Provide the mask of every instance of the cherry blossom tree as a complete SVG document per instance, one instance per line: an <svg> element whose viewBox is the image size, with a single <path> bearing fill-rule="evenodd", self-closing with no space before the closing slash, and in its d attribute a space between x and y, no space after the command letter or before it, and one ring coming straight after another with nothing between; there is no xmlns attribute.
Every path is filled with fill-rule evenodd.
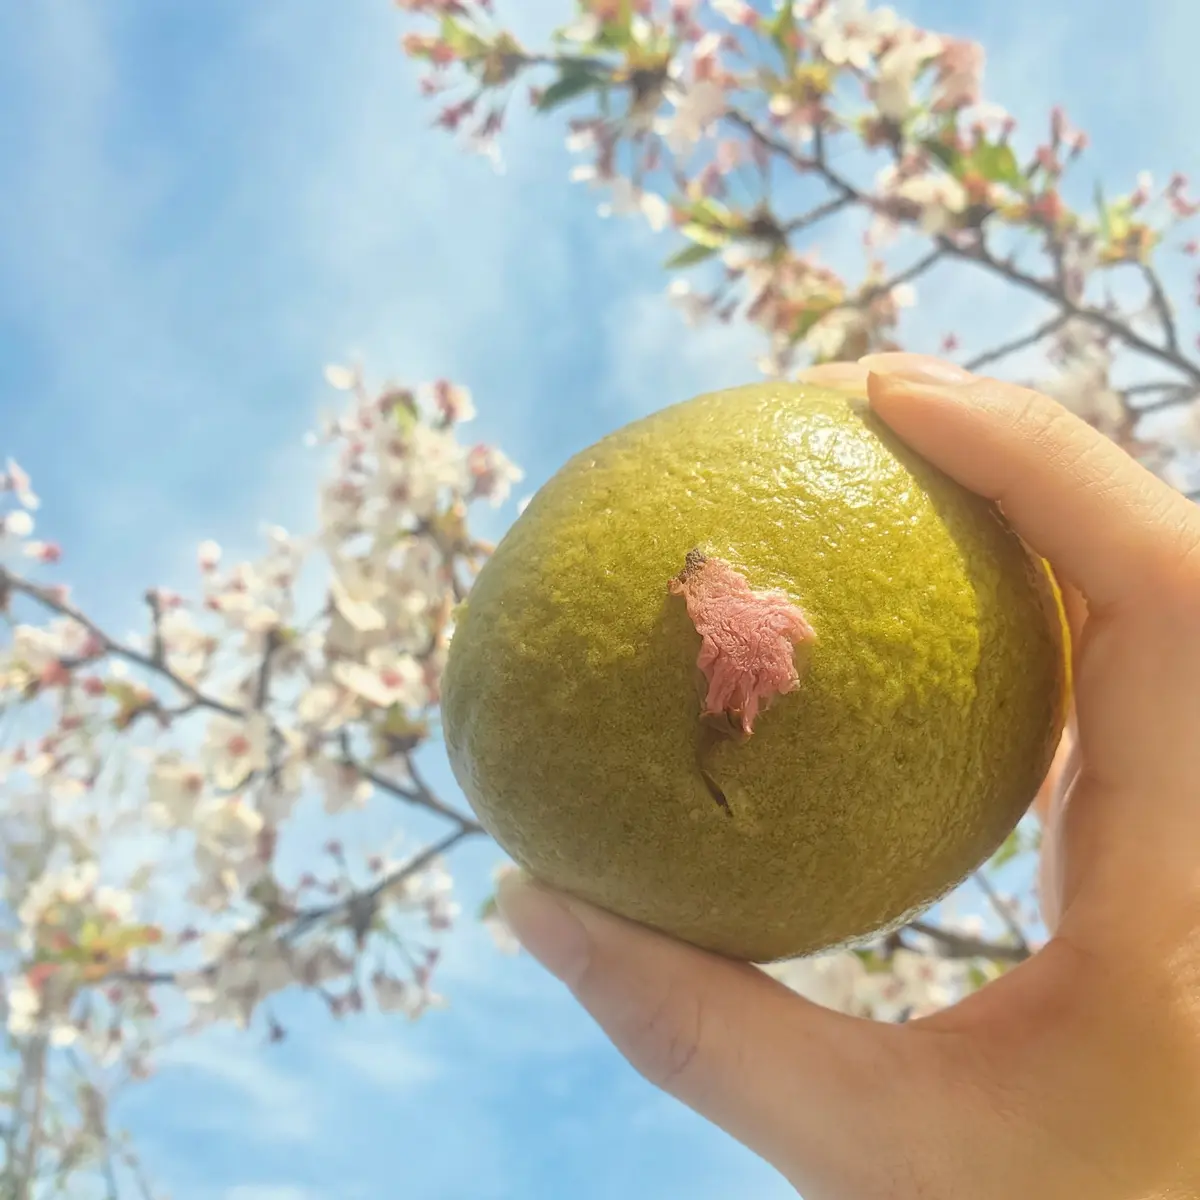
<svg viewBox="0 0 1200 1200"><path fill-rule="evenodd" d="M498 449L461 443L458 429L474 414L468 392L445 381L421 388L368 388L357 371L334 366L326 374L347 402L314 440L327 446L332 466L320 490L320 529L301 538L274 527L258 561L225 565L217 544L199 546L197 593L187 598L157 587L144 592L145 630L124 639L112 635L83 612L56 576L61 550L34 537L39 501L26 474L11 460L0 476L0 608L8 633L0 645L0 780L5 802L0 828L3 998L11 1075L4 1091L4 1196L61 1195L69 1180L90 1179L106 1195L122 1181L151 1196L131 1147L108 1126L107 1109L114 1088L149 1074L168 1041L222 1020L285 1037L271 1000L288 987L310 990L337 1019L373 1007L415 1018L440 1001L433 987L440 940L456 918L446 855L481 827L429 789L414 756L433 733L439 683L456 607L489 549L468 531L471 504L502 501L521 474ZM443 830L430 840L356 853L338 835L339 820L378 798L422 812ZM330 833L322 849L289 852L302 808L316 806ZM304 605L304 567L321 572L312 603Z"/></svg>
<svg viewBox="0 0 1200 1200"><path fill-rule="evenodd" d="M145 589L143 628L127 636L104 628L63 582L63 550L38 538L39 497L16 462L0 469L0 889L0 996L8 1050L0 1096L0 1189L6 1197L158 1195L108 1114L115 1091L148 1076L171 1041L228 1021L275 1040L287 1036L275 1000L289 988L307 992L339 1020L371 1007L416 1018L435 1005L439 946L459 915L450 890L453 850L483 832L473 817L428 786L417 753L437 736L438 683L457 608L490 549L470 532L471 506L502 501L521 474L498 449L461 440L472 398L453 383L369 386L357 368L330 367L326 376L342 405L312 440L326 460L315 533L268 529L259 559L227 564L217 544L200 545L193 593ZM1042 138L1024 139L1010 115L983 97L984 50L855 0L577 0L546 48L527 48L500 23L490 0L397 0L413 27L404 48L429 68L421 88L437 105L436 123L493 157L514 104L564 121L578 181L600 190L602 212L634 215L672 239L669 292L692 323L742 321L762 332L761 370L774 375L887 348L936 348L974 367L1022 373L1183 488L1191 487L1200 365L1193 314L1173 304L1169 287L1199 248L1178 229L1197 209L1181 176L1071 203L1087 139L1056 109ZM769 969L821 1003L880 1020L904 1020L942 1007L1030 955L1044 935L1032 902L1036 825L1028 820L953 902L872 944ZM961 349L955 333L920 335L916 285L947 271L988 275L1042 308L1026 327L1005 329L997 343ZM394 806L394 846L354 844L354 816L381 804ZM837 229L850 229L864 261L853 274L821 259ZM505 942L489 906L482 915Z"/></svg>
<svg viewBox="0 0 1200 1200"><path fill-rule="evenodd" d="M571 176L602 192L601 212L635 215L672 238L670 294L691 322L746 320L763 333L760 369L771 375L902 346L958 355L968 368L1018 371L1185 489L1193 483L1200 359L1194 304L1181 313L1163 280L1193 277L1200 243L1179 229L1200 210L1180 173L1159 187L1147 173L1112 195L1081 173L1088 138L1056 107L1039 134L1023 137L1014 118L983 94L984 48L974 43L922 29L863 0L577 0L574 15L542 48L528 48L497 22L492 0L396 0L421 28L404 38L406 53L429 66L421 90L438 104L436 124L491 154L515 103L565 120L568 147L581 157ZM938 278L929 294L951 294L972 273L990 276L1040 309L1027 327L1005 330L997 341L964 350L954 330L934 344L914 345L918 282ZM859 241L862 263L852 276L821 260L823 246L846 229Z"/></svg>

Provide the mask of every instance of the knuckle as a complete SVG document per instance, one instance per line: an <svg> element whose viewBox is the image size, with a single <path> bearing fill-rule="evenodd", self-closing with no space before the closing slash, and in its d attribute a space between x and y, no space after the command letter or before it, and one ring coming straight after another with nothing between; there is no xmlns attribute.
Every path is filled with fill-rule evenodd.
<svg viewBox="0 0 1200 1200"><path fill-rule="evenodd" d="M667 1091L674 1091L692 1074L700 1052L705 1023L703 1002L695 992L676 983L666 987L657 1001L630 1019L622 1040L627 1059L649 1082Z"/></svg>

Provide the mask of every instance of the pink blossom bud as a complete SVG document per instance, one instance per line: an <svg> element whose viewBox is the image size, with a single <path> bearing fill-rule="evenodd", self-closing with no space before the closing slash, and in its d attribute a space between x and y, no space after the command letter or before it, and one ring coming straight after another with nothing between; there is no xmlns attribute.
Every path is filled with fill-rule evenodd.
<svg viewBox="0 0 1200 1200"><path fill-rule="evenodd" d="M69 682L70 678L69 670L59 661L45 665L40 675L39 680L40 685L45 688L59 687Z"/></svg>
<svg viewBox="0 0 1200 1200"><path fill-rule="evenodd" d="M52 542L31 542L26 547L26 554L37 561L48 564L54 564L60 562L63 554L60 544Z"/></svg>

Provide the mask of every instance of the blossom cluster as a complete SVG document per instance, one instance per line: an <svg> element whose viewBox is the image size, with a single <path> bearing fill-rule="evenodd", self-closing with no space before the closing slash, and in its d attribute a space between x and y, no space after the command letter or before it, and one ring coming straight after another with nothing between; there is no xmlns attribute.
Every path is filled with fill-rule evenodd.
<svg viewBox="0 0 1200 1200"><path fill-rule="evenodd" d="M113 1079L145 1077L165 1039L225 1019L285 1036L271 1000L288 988L309 989L336 1017L373 1007L414 1017L440 1001L433 984L440 939L458 915L444 856L460 841L481 831L472 818L440 800L425 783L415 755L431 734L455 609L491 548L470 533L467 514L473 502L502 503L521 473L497 448L462 442L459 430L474 414L469 392L445 380L418 388L368 387L357 369L331 366L326 379L344 400L313 437L332 465L319 487L319 528L303 538L271 527L260 557L229 563L214 541L198 546L195 594L154 587L144 594L144 630L118 639L77 606L68 587L54 581L60 548L34 538L38 499L24 470L9 461L0 478L0 697L0 784L5 798L0 950L4 1021L25 1075L36 1067L43 1079L84 1072L96 1097ZM407 805L423 822L404 845L354 844L356 816L373 804Z"/></svg>
<svg viewBox="0 0 1200 1200"><path fill-rule="evenodd" d="M987 272L1043 307L1046 318L1001 343L965 357L972 368L1007 360L1174 483L1191 486L1185 460L1200 447L1200 329L1168 296L1162 277L1163 253L1173 248L1178 270L1200 245L1177 231L1200 210L1186 177L1177 173L1160 185L1144 172L1127 191L1110 196L1097 189L1091 208L1072 208L1070 174L1088 147L1088 137L1056 106L1039 138L1025 137L1011 114L984 94L984 48L969 40L925 30L866 0L575 0L575 18L554 33L548 49L531 50L497 23L492 6L464 0L405 1L400 7L435 28L406 38L407 53L429 67L422 89L442 106L437 124L464 133L476 148L492 149L521 80L538 112L567 111L567 146L582 157L572 178L602 190L601 212L640 215L654 230L673 231L682 245L668 260L671 293L690 321L747 319L765 334L764 373L783 374L807 363L854 359L868 352L902 348L905 316L917 305L917 280L953 268ZM822 237L836 219L857 231L865 262L857 280L822 257ZM948 331L941 350L953 354L961 338Z"/></svg>

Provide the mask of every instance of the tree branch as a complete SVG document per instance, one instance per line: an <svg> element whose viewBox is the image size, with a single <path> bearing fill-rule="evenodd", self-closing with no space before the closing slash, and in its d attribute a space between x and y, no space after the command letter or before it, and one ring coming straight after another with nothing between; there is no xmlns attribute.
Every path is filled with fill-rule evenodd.
<svg viewBox="0 0 1200 1200"><path fill-rule="evenodd" d="M1029 959L1032 950L1023 941L1018 945L995 943L950 931L922 920L915 920L908 923L907 928L938 943L945 958L986 958L996 961L1017 963Z"/></svg>
<svg viewBox="0 0 1200 1200"><path fill-rule="evenodd" d="M1001 359L1034 345L1062 328L1070 319L1069 314L1060 312L1030 332L1013 339L989 351L976 355L964 364L965 369L973 372Z"/></svg>
<svg viewBox="0 0 1200 1200"><path fill-rule="evenodd" d="M171 670L165 661L156 661L154 654L147 654L119 643L79 610L54 595L53 590L33 583L0 567L0 591L6 590L23 595L58 615L67 618L81 626L98 644L101 652L95 657L112 656L122 659L164 679L189 699L193 705L210 709L236 719L242 719L246 715L244 711L206 694Z"/></svg>
<svg viewBox="0 0 1200 1200"><path fill-rule="evenodd" d="M1007 904L1002 900L983 870L973 872L973 878L985 895L989 903L1020 947L1028 952L1029 948L1024 931Z"/></svg>
<svg viewBox="0 0 1200 1200"><path fill-rule="evenodd" d="M854 203L853 198L842 195L838 195L814 207L807 212L793 219L782 226L783 232L787 234L798 232L815 224L827 217L833 215Z"/></svg>
<svg viewBox="0 0 1200 1200"><path fill-rule="evenodd" d="M1173 344L1158 345L1140 334L1124 321L1103 310L1072 301L1056 283L1024 272L1011 263L996 258L983 240L981 232L979 240L970 247L962 246L945 235L936 236L935 241L947 255L986 268L1011 282L1048 300L1061 309L1065 318L1077 318L1102 328L1134 351L1168 365L1200 384L1200 365L1188 359ZM877 199L854 185L829 166L825 159L822 139L816 141L817 154L809 158L763 128L751 117L735 108L725 113L726 119L746 132L763 147L782 157L800 171L819 174L841 197L878 212L887 210Z"/></svg>
<svg viewBox="0 0 1200 1200"><path fill-rule="evenodd" d="M14 1183L13 1200L33 1200L34 1190L38 1175L38 1165L42 1142L45 1113L48 1038L44 1034L38 1036L26 1053L34 1071L32 1109L30 1113L27 1137Z"/></svg>
<svg viewBox="0 0 1200 1200"><path fill-rule="evenodd" d="M1156 400L1140 405L1130 407L1134 415L1138 417L1193 403L1197 398L1197 389L1178 384L1170 385L1150 385L1134 386L1123 390L1127 397L1139 394L1147 394L1155 391L1168 393Z"/></svg>
<svg viewBox="0 0 1200 1200"><path fill-rule="evenodd" d="M374 908L381 896L422 871L436 859L483 830L476 826L455 829L401 864L368 888L354 891L338 900L325 904L295 911L273 930L274 940L286 943L294 942L323 922L352 918L356 911ZM143 986L176 985L182 975L190 976L212 974L219 970L221 959L216 959L199 968L180 971L119 971L105 977L100 983L105 984L117 982ZM245 932L236 942L239 946L254 935L263 932L259 927Z"/></svg>
<svg viewBox="0 0 1200 1200"><path fill-rule="evenodd" d="M1150 291L1152 306L1160 323L1167 348L1174 354L1178 355L1180 351L1177 332L1170 302L1157 273L1149 263L1140 263L1139 267Z"/></svg>
<svg viewBox="0 0 1200 1200"><path fill-rule="evenodd" d="M414 780L414 788L410 789L362 765L352 758L347 756L345 763L360 774L363 779L385 792L405 801L422 807L454 822L464 832L470 834L485 832L477 821L441 800L433 791L418 780L412 762L408 763L408 769Z"/></svg>
<svg viewBox="0 0 1200 1200"><path fill-rule="evenodd" d="M935 247L911 265L889 279L869 287L854 301L842 307L865 307L880 296L885 295L904 283L910 282L926 272L945 257L943 250L939 247Z"/></svg>
<svg viewBox="0 0 1200 1200"><path fill-rule="evenodd" d="M1011 264L997 259L980 239L972 248L961 247L941 236L938 241L946 246L948 252L961 260L983 266L1025 289L1041 296L1062 308L1066 316L1086 321L1103 329L1125 344L1129 349L1169 365L1200 384L1200 366L1170 348L1157 345L1140 334L1124 321L1100 309L1076 303L1062 293L1051 283L1021 271Z"/></svg>

